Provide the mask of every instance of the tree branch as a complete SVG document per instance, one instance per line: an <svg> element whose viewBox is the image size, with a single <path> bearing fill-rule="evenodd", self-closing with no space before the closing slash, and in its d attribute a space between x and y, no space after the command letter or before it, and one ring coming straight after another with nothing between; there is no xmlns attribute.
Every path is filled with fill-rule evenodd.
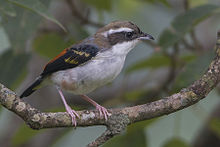
<svg viewBox="0 0 220 147"><path fill-rule="evenodd" d="M216 56L211 63L208 69L201 78L186 88L183 89L179 92L168 97L163 98L157 101L152 102L146 104L129 107L114 109L109 110L111 114L107 122L103 117L100 117L98 111L94 110L86 110L76 112L80 115L80 119L77 119L77 125L82 127L96 125L103 125L107 126L107 130L98 138L87 146L98 146L104 143L111 138L116 135L123 131L128 125L136 122L151 119L160 116L172 113L190 106L196 103L207 96L207 95L217 84L220 80L220 32L218 32L218 38L216 46ZM4 107L18 115L32 128L35 129L51 128L60 127L73 127L71 123L71 119L69 115L65 112L50 113L41 112L24 101L17 96L16 93L5 87L4 85L0 84L0 102Z"/></svg>

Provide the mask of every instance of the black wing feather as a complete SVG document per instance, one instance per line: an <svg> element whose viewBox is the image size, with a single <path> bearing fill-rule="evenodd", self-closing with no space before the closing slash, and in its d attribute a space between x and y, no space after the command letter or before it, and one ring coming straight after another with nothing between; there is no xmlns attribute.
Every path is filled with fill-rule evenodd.
<svg viewBox="0 0 220 147"><path fill-rule="evenodd" d="M42 76L46 76L50 74L58 71L67 69L76 67L82 64L87 62L88 61L92 58L96 56L99 50L96 46L88 44L89 45L79 45L75 47L73 47L67 50L66 53L59 57L55 60L47 64L44 70L41 75Z"/></svg>

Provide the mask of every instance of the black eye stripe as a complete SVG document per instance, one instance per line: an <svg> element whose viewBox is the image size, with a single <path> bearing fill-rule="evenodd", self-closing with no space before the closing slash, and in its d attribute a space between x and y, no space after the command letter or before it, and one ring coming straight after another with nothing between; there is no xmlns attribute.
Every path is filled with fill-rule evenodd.
<svg viewBox="0 0 220 147"><path fill-rule="evenodd" d="M133 39L137 38L137 32L133 31L129 32L125 31L120 31L122 32L116 32L109 35L108 36L108 40L111 45L114 45L115 44L124 42L133 40Z"/></svg>
<svg viewBox="0 0 220 147"><path fill-rule="evenodd" d="M121 34L130 33L128 32L134 33L134 31L128 31L130 32L124 31L120 31L122 32L115 32L108 35Z"/></svg>
<svg viewBox="0 0 220 147"><path fill-rule="evenodd" d="M121 35L132 34L132 35L136 33L133 31L129 32L123 31L121 32L117 32L110 35Z"/></svg>
<svg viewBox="0 0 220 147"><path fill-rule="evenodd" d="M129 34L127 33L132 34L135 32L133 31L129 32L124 32L124 34Z"/></svg>
<svg viewBox="0 0 220 147"><path fill-rule="evenodd" d="M139 33L142 31L138 28L137 28Z"/></svg>

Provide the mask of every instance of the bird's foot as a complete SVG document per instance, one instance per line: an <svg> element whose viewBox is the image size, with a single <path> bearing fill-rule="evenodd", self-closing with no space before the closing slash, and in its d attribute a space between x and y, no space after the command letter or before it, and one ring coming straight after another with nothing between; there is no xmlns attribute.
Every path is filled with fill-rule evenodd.
<svg viewBox="0 0 220 147"><path fill-rule="evenodd" d="M96 104L96 109L98 110L101 117L104 115L105 120L107 121L109 115L110 116L111 115L106 108L98 104Z"/></svg>
<svg viewBox="0 0 220 147"><path fill-rule="evenodd" d="M76 119L78 117L79 119L79 116L75 110L71 109L70 105L69 107L68 105L66 108L67 113L71 116L72 120L72 126L73 124L76 128L77 124Z"/></svg>
<svg viewBox="0 0 220 147"><path fill-rule="evenodd" d="M110 116L111 115L106 108L105 108L97 103L93 100L87 96L85 95L81 95L82 98L90 103L96 107L96 108L99 112L101 117L104 115L105 120L107 121L109 115Z"/></svg>

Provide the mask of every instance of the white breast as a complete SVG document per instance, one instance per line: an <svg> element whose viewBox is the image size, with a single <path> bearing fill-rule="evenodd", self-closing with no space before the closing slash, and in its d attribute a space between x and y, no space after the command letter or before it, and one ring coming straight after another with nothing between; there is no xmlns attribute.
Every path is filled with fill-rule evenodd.
<svg viewBox="0 0 220 147"><path fill-rule="evenodd" d="M107 50L100 53L93 59L85 64L74 68L56 72L52 74L51 79L53 83L59 86L63 89L72 93L77 94L85 94L89 93L97 88L106 84L112 81L121 71L123 67L126 56L129 51L133 48L136 43L135 41L133 44L129 43L130 44L120 44L116 46L112 49Z"/></svg>
<svg viewBox="0 0 220 147"><path fill-rule="evenodd" d="M53 74L52 73L51 79L55 84L60 86L62 89L66 90L75 94L86 94L101 86L102 86L112 81L120 72L124 64L125 57L120 57L109 59L96 57L98 58L91 61L84 65L74 68L57 72Z"/></svg>

